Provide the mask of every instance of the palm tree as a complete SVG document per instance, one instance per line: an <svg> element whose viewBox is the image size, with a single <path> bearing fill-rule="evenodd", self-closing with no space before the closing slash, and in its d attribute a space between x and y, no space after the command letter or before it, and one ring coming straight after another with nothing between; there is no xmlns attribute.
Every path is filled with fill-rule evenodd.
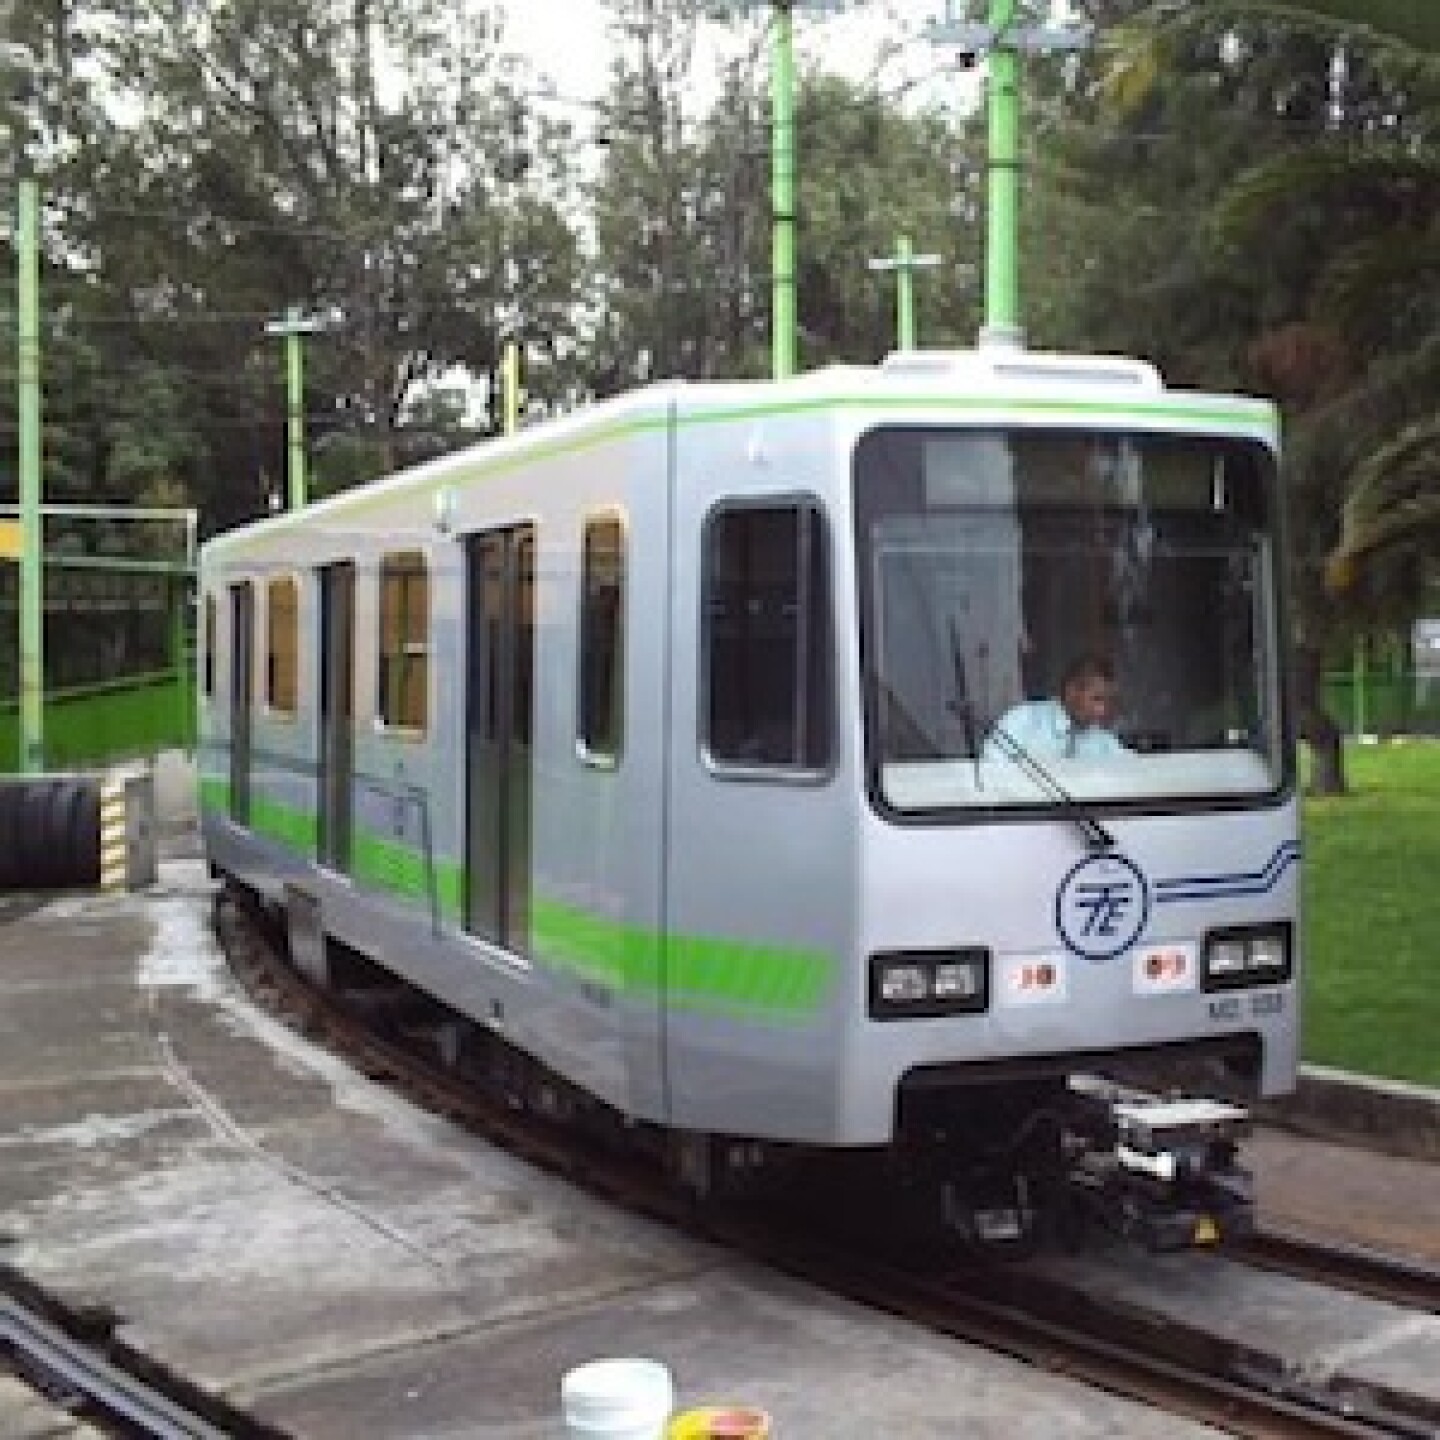
<svg viewBox="0 0 1440 1440"><path fill-rule="evenodd" d="M1168 65L1199 37L1225 36L1233 53L1272 45L1289 55L1282 36L1310 37L1309 105L1290 142L1235 177L1214 211L1219 241L1266 264L1281 233L1308 233L1314 249L1301 272L1286 273L1294 308L1267 315L1249 350L1256 373L1285 407L1296 601L1294 652L1301 729L1316 754L1315 788L1330 792L1344 789L1340 734L1320 703L1323 668L1349 636L1414 616L1440 544L1440 429L1433 398L1440 389L1440 82L1440 6L1393 0L1169 0L1150 6L1120 38L1109 89L1122 105L1137 105L1165 78Z"/></svg>
<svg viewBox="0 0 1440 1440"><path fill-rule="evenodd" d="M1300 26L1328 28L1361 39L1401 45L1429 55L1440 55L1440 10L1433 5L1420 5L1414 0L1232 0L1201 0L1191 7L1220 18L1265 15Z"/></svg>

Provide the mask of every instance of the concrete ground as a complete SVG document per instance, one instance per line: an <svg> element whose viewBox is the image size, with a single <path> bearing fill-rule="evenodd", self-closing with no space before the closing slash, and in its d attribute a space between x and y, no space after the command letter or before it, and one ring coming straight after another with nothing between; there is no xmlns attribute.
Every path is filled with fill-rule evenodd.
<svg viewBox="0 0 1440 1440"><path fill-rule="evenodd" d="M778 1436L1172 1437L1207 1431L843 1302L614 1209L418 1111L256 1011L233 984L208 929L209 883L197 861L166 861L156 889L141 896L60 898L0 922L0 1226L6 1261L66 1301L118 1311L124 1341L291 1433L308 1437L557 1437L560 1378L573 1366L604 1355L660 1358L675 1378L678 1406L747 1401L772 1412Z"/></svg>
<svg viewBox="0 0 1440 1440"><path fill-rule="evenodd" d="M72 1304L110 1306L128 1343L299 1437L558 1437L560 1378L574 1365L603 1355L650 1355L670 1366L680 1406L743 1401L771 1411L779 1437L1185 1437L1209 1431L864 1310L618 1211L412 1107L259 1013L233 983L207 926L211 888L193 847L193 778L184 757L164 757L155 770L163 856L160 884L145 894L0 904L0 1257ZM1150 1302L1159 1293L1266 1333L1279 1326L1301 1366L1357 1355L1389 1377L1437 1352L1437 1336L1410 1328L1390 1336L1382 1307L1328 1306L1193 1255L1166 1262L1159 1286L1149 1261L1115 1266L1105 1283ZM1313 1224L1383 1216L1440 1247L1440 1191L1433 1167L1267 1134L1254 1147L1263 1208ZM13 1391L0 1390L0 1438L54 1433L8 1415Z"/></svg>

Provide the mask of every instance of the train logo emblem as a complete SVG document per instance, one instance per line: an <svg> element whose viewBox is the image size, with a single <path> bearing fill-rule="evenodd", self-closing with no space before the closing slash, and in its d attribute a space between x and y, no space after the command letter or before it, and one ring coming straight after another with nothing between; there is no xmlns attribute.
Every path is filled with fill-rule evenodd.
<svg viewBox="0 0 1440 1440"><path fill-rule="evenodd" d="M1125 856L1107 854L1087 857L1071 869L1062 882L1056 896L1056 926L1061 939L1072 953L1089 960L1106 960L1122 954L1132 946L1144 930L1150 907L1149 889L1142 871Z"/></svg>

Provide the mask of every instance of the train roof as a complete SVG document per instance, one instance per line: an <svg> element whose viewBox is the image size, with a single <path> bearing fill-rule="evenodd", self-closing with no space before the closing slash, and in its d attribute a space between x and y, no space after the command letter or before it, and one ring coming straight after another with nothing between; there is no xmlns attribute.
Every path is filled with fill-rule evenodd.
<svg viewBox="0 0 1440 1440"><path fill-rule="evenodd" d="M781 380L659 381L503 437L493 437L305 507L216 535L203 548L221 547L373 505L381 497L414 491L423 492L626 434L661 428L673 419L750 420L841 410L941 413L1010 411L1028 420L1166 422L1197 430L1231 430L1275 441L1279 425L1274 405L1258 398L1168 388L1155 365L1128 357L1031 351L997 345L962 351L920 350L892 353L876 366L833 364Z"/></svg>

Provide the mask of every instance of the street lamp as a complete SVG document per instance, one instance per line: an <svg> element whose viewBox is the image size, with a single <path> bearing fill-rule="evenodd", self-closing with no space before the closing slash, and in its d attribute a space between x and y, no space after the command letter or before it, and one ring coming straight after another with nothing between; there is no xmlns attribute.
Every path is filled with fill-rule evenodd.
<svg viewBox="0 0 1440 1440"><path fill-rule="evenodd" d="M941 255L934 253L913 254L909 235L902 233L897 238L895 253L890 256L870 258L867 268L873 272L896 273L897 323L897 348L901 351L915 349L916 335L913 278L915 269L936 267L941 263Z"/></svg>

